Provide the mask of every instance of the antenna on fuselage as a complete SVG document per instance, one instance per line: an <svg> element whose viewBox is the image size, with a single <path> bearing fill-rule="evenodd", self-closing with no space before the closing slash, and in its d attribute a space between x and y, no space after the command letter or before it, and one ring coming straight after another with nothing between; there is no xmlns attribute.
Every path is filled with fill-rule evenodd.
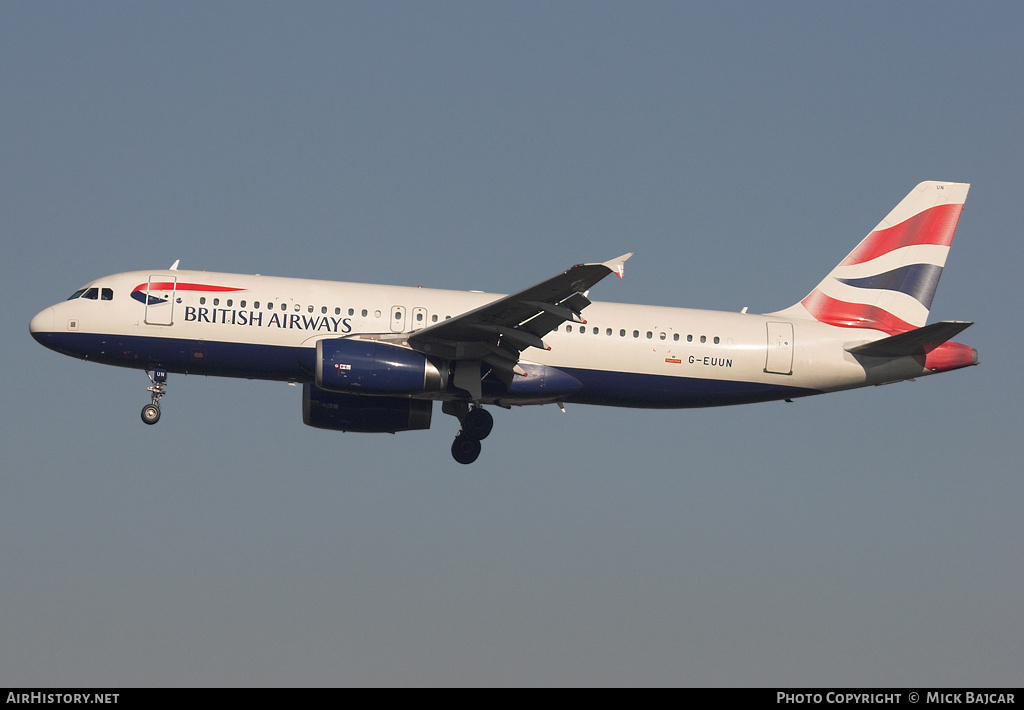
<svg viewBox="0 0 1024 710"><path fill-rule="evenodd" d="M180 261L180 258L179 260L175 260L175 261L171 266L169 270L178 270L178 266Z"/></svg>

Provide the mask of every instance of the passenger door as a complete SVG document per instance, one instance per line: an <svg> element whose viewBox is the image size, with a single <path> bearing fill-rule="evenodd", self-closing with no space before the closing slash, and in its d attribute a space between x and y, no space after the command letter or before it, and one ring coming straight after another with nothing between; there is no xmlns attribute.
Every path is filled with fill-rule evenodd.
<svg viewBox="0 0 1024 710"><path fill-rule="evenodd" d="M173 317L176 295L176 276L151 275L148 282L146 304L145 323L151 325L162 325L169 326L173 324Z"/></svg>
<svg viewBox="0 0 1024 710"><path fill-rule="evenodd" d="M789 323L769 322L767 326L767 351L765 372L786 375L792 375L793 353L793 325Z"/></svg>

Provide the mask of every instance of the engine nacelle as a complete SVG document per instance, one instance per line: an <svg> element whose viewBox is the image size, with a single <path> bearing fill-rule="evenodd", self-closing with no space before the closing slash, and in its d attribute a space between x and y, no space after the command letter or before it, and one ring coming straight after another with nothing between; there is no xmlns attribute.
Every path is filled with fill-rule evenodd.
<svg viewBox="0 0 1024 710"><path fill-rule="evenodd" d="M431 422L432 400L418 400L399 397L363 396L326 391L310 384L303 384L303 423L313 427L340 431L392 433L400 431L428 429Z"/></svg>
<svg viewBox="0 0 1024 710"><path fill-rule="evenodd" d="M444 379L437 367L422 354L409 349L372 340L352 339L327 339L316 342L315 383L322 390L373 395L399 395L441 391L444 385Z"/></svg>

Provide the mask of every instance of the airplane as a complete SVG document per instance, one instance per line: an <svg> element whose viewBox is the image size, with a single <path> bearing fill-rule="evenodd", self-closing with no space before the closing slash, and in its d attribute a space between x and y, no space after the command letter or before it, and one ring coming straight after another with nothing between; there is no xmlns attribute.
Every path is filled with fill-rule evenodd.
<svg viewBox="0 0 1024 710"><path fill-rule="evenodd" d="M973 323L951 320L925 324L969 188L969 183L921 182L803 299L786 309L761 315L590 301L589 290L610 273L622 277L628 253L606 262L580 264L512 295L181 270L177 261L169 268L121 273L96 279L32 318L29 332L44 347L82 360L142 370L149 376L151 398L140 414L146 425L158 423L169 373L275 380L302 386L302 421L315 428L353 432L395 432L430 428L434 400L461 424L451 454L461 465L475 462L494 424L488 406L591 404L631 408L692 408L783 400L905 380L979 364L977 350L950 340Z"/></svg>

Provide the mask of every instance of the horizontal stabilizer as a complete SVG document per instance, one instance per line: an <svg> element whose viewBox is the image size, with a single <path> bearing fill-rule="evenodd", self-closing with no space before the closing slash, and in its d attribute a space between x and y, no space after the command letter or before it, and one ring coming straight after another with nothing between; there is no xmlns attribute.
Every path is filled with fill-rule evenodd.
<svg viewBox="0 0 1024 710"><path fill-rule="evenodd" d="M875 341L845 348L850 354L874 357L900 357L927 353L946 342L970 326L974 322L956 321L942 321Z"/></svg>

